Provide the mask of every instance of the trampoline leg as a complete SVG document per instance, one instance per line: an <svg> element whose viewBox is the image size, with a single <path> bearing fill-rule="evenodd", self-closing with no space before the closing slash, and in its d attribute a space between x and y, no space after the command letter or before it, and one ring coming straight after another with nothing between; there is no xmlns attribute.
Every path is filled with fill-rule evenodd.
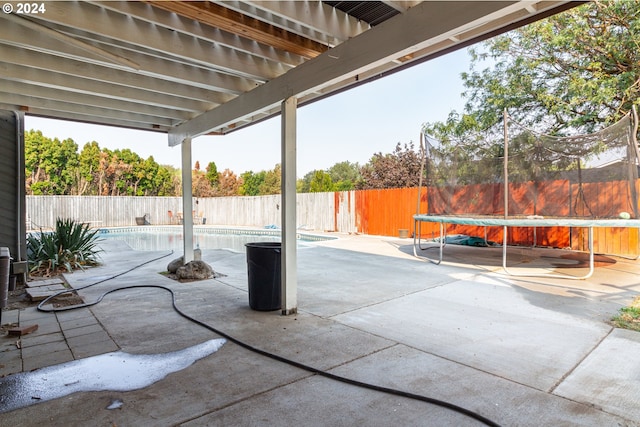
<svg viewBox="0 0 640 427"><path fill-rule="evenodd" d="M438 265L442 262L443 256L444 238L443 223L441 222L439 223L440 227L440 238L439 253L439 257L438 261L433 260L425 256L419 255L417 252L417 248L423 249L420 244L421 226L421 221L419 221L414 219L414 230L418 230L414 235L414 243L413 248L414 256L418 258L426 260L437 265ZM418 223L417 228L415 223Z"/></svg>
<svg viewBox="0 0 640 427"><path fill-rule="evenodd" d="M440 222L440 242L439 255L439 259L438 264L442 262L443 256L443 250L445 242L446 237L445 226L444 228L444 223Z"/></svg>
<svg viewBox="0 0 640 427"><path fill-rule="evenodd" d="M421 223L418 221L414 219L414 227L413 246L413 252L415 257L418 257L416 248L416 244L420 244L419 243L421 232Z"/></svg>
<svg viewBox="0 0 640 427"><path fill-rule="evenodd" d="M506 224L503 228L503 238L502 242L503 250L503 268L508 274L512 274L507 271L507 228Z"/></svg>
<svg viewBox="0 0 640 427"><path fill-rule="evenodd" d="M593 226L588 226L589 267L589 272L583 276L578 276L554 274L540 274L514 273L509 271L507 267L507 225L504 226L503 241L503 270L508 275L518 277L540 277L568 279L579 280L583 280L591 277L594 272L594 256L593 233Z"/></svg>
<svg viewBox="0 0 640 427"><path fill-rule="evenodd" d="M594 271L594 245L593 226L590 226L589 229L589 244L588 242L590 254L589 257L589 262L590 270L588 274L581 278L583 279L590 278Z"/></svg>

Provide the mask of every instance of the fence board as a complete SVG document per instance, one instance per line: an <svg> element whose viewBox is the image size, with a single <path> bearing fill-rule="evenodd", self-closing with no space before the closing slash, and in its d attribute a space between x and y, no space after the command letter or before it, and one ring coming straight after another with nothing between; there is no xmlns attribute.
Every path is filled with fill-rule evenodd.
<svg viewBox="0 0 640 427"><path fill-rule="evenodd" d="M356 191L356 225L359 232L372 235L398 236L399 230L404 229L413 231L413 217L418 206L418 188L399 188L398 189L370 190ZM420 210L426 209L426 189L423 190L420 200Z"/></svg>

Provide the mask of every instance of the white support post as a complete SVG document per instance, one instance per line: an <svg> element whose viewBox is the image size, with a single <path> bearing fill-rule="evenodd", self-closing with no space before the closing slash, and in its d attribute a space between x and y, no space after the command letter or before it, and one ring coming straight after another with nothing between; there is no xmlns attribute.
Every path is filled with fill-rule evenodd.
<svg viewBox="0 0 640 427"><path fill-rule="evenodd" d="M297 98L291 97L282 101L281 110L282 125L281 130L281 159L282 163L281 190L281 202L282 208L281 212L282 234L281 275L281 305L282 315L288 315L297 313L297 256L296 225L296 121Z"/></svg>
<svg viewBox="0 0 640 427"><path fill-rule="evenodd" d="M182 195L183 217L183 226L184 262L185 264L193 260L194 256L193 231L193 219L192 212L193 208L192 193L192 157L191 138L185 138L181 145L182 163Z"/></svg>

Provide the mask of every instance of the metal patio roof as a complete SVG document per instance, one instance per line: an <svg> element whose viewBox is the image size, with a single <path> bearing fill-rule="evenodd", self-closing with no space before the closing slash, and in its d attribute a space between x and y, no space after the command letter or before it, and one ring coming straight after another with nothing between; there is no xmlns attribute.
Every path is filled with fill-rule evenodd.
<svg viewBox="0 0 640 427"><path fill-rule="evenodd" d="M14 13L0 13L0 109L19 110L31 115L170 133L170 145L179 145L184 138L207 134L223 134L280 113L280 102L294 95L301 105L470 44L507 30L572 7L579 3L564 0L534 1L395 1L373 2L322 1L219 1L189 2L167 1L62 1L35 3L26 11L26 3L10 2Z"/></svg>

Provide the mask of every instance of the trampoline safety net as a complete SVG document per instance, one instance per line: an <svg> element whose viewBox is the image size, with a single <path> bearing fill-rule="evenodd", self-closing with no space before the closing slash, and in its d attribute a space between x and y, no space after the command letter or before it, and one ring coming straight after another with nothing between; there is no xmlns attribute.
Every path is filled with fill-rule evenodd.
<svg viewBox="0 0 640 427"><path fill-rule="evenodd" d="M601 219L627 217L638 218L639 156L632 115L628 114L616 123L595 133L565 137L556 137L537 133L507 119L504 134L477 139L467 143L445 144L426 137L426 174L428 214L480 216L485 215L508 217L531 216L585 218Z"/></svg>

